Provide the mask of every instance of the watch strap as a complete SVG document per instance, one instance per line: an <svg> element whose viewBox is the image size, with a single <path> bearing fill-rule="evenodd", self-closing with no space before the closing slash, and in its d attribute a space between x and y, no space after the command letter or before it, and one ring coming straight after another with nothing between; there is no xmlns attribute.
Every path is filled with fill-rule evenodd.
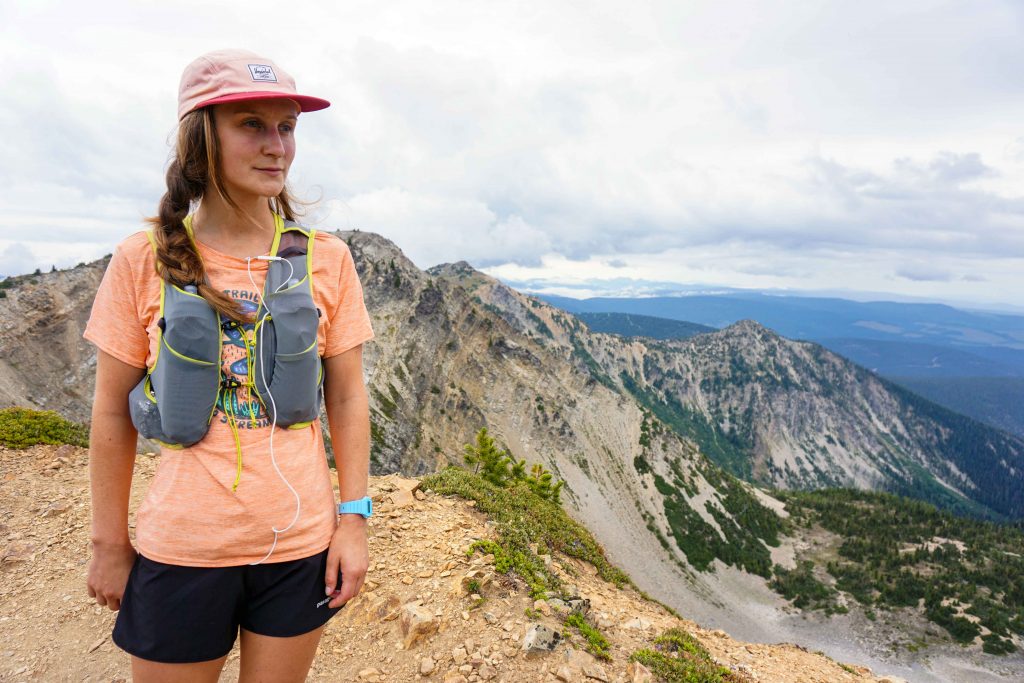
<svg viewBox="0 0 1024 683"><path fill-rule="evenodd" d="M358 514L365 518L369 518L372 514L372 499L368 496L364 496L363 498L356 500L338 503L337 510L338 514Z"/></svg>

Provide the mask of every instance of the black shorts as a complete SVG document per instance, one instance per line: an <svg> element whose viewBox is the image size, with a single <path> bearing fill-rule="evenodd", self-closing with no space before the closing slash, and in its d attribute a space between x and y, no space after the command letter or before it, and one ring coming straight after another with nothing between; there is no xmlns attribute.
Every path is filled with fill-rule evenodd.
<svg viewBox="0 0 1024 683"><path fill-rule="evenodd" d="M324 580L328 552L324 551L311 557L285 562L213 568L180 566L157 562L139 555L130 573L112 635L114 643L130 654L147 660L168 663L189 663L217 659L229 653L237 636L239 626L256 634L278 637L293 637L319 628L342 608L328 608ZM342 584L339 571L338 588Z"/></svg>

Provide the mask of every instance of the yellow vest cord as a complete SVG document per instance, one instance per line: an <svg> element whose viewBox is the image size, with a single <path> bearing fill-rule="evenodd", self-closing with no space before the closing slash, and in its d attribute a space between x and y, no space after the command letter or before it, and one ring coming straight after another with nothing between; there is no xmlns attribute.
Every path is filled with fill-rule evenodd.
<svg viewBox="0 0 1024 683"><path fill-rule="evenodd" d="M239 434L234 414L234 410L228 397L222 390L223 404L236 449L236 476L232 486L232 492L235 493L239 484L242 471L242 452Z"/></svg>

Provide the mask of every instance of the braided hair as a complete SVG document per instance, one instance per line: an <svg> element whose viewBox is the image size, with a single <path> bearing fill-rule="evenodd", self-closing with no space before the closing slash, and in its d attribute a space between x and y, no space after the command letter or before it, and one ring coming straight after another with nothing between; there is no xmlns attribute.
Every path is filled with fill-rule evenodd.
<svg viewBox="0 0 1024 683"><path fill-rule="evenodd" d="M229 195L218 173L220 151L212 107L205 107L191 112L181 119L178 130L176 150L166 173L167 190L159 202L158 215L147 220L153 227L159 273L164 280L179 287L195 284L199 294L222 316L240 323L249 322L237 302L209 284L202 260L184 225L184 220L192 208L211 188L231 207L240 213L244 213ZM294 201L286 186L277 197L271 198L271 209L288 220L295 220Z"/></svg>

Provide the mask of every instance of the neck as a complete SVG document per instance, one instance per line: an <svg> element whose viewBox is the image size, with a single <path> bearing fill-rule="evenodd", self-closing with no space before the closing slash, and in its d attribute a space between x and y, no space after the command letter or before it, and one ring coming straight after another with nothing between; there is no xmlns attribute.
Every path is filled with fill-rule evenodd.
<svg viewBox="0 0 1024 683"><path fill-rule="evenodd" d="M267 198L256 196L245 202L236 202L242 211L238 211L229 205L214 191L203 198L193 220L193 229L197 239L205 242L238 244L273 240L275 229L274 217Z"/></svg>

